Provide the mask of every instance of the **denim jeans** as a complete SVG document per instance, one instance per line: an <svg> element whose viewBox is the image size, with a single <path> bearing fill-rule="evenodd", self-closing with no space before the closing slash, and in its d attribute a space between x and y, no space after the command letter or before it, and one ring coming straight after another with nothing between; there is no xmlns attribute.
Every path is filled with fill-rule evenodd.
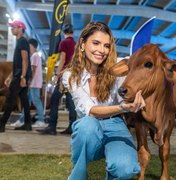
<svg viewBox="0 0 176 180"><path fill-rule="evenodd" d="M17 97L19 96L21 100L22 107L24 107L25 121L24 119L25 124L31 124L30 117L30 110L28 98L27 91L28 93L28 87L23 87L25 88L20 87L20 78L13 78L9 88L9 91L6 99L5 106L5 110L0 120L0 124L6 124L8 119L9 119L11 112L12 112L15 105L17 101Z"/></svg>
<svg viewBox="0 0 176 180"><path fill-rule="evenodd" d="M28 98L30 103L32 102L36 108L38 116L38 120L42 122L44 122L44 112L43 107L40 96L40 88L31 88L30 87L29 92ZM19 122L24 122L24 112L22 109L22 113L19 120L21 121Z"/></svg>
<svg viewBox="0 0 176 180"><path fill-rule="evenodd" d="M59 85L60 81L58 79L57 85L56 85L51 97L50 108L50 116L49 123L48 127L49 127L54 130L56 130L57 125L58 113L58 109L59 103L63 94L64 93L60 92ZM71 94L68 92L65 93L66 97L66 106L69 112L69 121L71 125L75 120L76 120L77 116L75 109L75 106L73 101L72 98Z"/></svg>
<svg viewBox="0 0 176 180"><path fill-rule="evenodd" d="M30 93L32 102L36 108L37 109L37 113L39 118L38 119L39 121L44 122L44 111L40 96L40 88L30 88Z"/></svg>
<svg viewBox="0 0 176 180"><path fill-rule="evenodd" d="M87 180L87 163L90 161L97 160L102 158L106 158L106 167L107 175L106 180L120 180L124 179L126 180L131 178L134 174L138 174L140 172L140 168L138 160L137 151L134 142L133 138L130 133L126 125L123 120L117 117L104 120L98 120L92 117L87 116L75 121L72 125L72 130L73 132L71 137L72 161L74 166L72 170L71 174L68 178L68 180Z"/></svg>

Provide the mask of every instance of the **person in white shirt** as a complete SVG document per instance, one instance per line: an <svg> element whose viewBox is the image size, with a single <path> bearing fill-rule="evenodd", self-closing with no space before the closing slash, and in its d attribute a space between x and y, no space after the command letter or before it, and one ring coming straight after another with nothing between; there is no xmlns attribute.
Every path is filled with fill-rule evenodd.
<svg viewBox="0 0 176 180"><path fill-rule="evenodd" d="M117 93L118 85L118 79L109 74L108 71L112 65L116 64L116 50L114 40L111 32L109 28L106 24L99 22L91 22L83 29L76 47L70 66L64 73L62 79L63 86L68 89L72 96L78 116L81 117L72 124L72 137L71 142L73 169L67 180L87 180L87 162L103 158L106 158L106 179L130 179L134 174L138 174L140 171L140 166L138 160L137 152L133 138L120 114L128 112L137 112L146 105L139 90L133 103L127 103L119 104Z"/></svg>

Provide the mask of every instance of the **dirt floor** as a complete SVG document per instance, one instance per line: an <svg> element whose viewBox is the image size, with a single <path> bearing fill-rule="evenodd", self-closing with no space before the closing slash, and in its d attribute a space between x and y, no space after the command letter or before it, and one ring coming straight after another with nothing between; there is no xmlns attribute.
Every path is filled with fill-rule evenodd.
<svg viewBox="0 0 176 180"><path fill-rule="evenodd" d="M33 127L33 131L29 132L23 131L16 131L15 132L14 127L9 126L9 124L7 124L5 133L0 133L0 153L13 153L40 153L61 154L70 154L70 136L68 135L61 135L59 132L63 130L68 126L68 121L66 116L66 118L62 120L58 120L58 128L57 130L58 132L56 136L48 135L40 135ZM174 128L171 138L171 154L176 154L176 128ZM149 146L152 154L158 154L158 146L156 146L148 137ZM18 117L14 116L11 120L12 121Z"/></svg>

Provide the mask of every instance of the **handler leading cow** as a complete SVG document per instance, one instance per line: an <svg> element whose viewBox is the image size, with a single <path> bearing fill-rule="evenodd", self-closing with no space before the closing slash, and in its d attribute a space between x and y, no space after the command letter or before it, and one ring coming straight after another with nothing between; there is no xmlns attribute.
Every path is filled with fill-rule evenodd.
<svg viewBox="0 0 176 180"><path fill-rule="evenodd" d="M144 109L135 115L135 124L134 124L136 132L138 147L138 153L141 169L139 177L140 180L143 180L145 171L151 157L151 154L147 144L147 136L148 132L149 132L154 143L159 146L159 156L162 163L162 167L161 180L170 180L168 169L168 162L170 151L170 138L174 123L176 108L174 100L176 100L175 95L174 88L175 90L174 78L176 69L176 65L174 61L169 60L165 54L159 49L157 45L151 44L147 44L140 49L133 55L129 59L125 59L115 65L111 68L110 73L116 76L128 75L119 90L119 94L123 97L125 101L130 102L134 100L135 95L137 91L142 90L142 96L144 97L146 105Z"/></svg>

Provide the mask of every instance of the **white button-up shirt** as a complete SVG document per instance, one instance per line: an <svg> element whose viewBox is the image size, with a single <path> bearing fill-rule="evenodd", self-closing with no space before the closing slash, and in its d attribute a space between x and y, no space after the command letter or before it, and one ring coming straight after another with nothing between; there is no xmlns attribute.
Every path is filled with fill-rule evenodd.
<svg viewBox="0 0 176 180"><path fill-rule="evenodd" d="M68 88L71 94L76 108L74 109L76 110L79 117L81 117L88 116L91 108L94 106L99 105L103 105L108 106L106 105L112 106L110 105L115 105L119 104L119 100L121 100L118 94L119 80L121 79L117 78L115 83L113 87L110 92L110 95L107 101L103 103L98 102L96 98L97 97L91 97L90 94L89 84L88 80L90 79L90 73L85 70L84 71L82 75L80 84L77 88L76 82L73 82L72 84L72 88L70 91L68 80L70 76L70 72L69 71L65 71L62 77L62 82L65 88Z"/></svg>

